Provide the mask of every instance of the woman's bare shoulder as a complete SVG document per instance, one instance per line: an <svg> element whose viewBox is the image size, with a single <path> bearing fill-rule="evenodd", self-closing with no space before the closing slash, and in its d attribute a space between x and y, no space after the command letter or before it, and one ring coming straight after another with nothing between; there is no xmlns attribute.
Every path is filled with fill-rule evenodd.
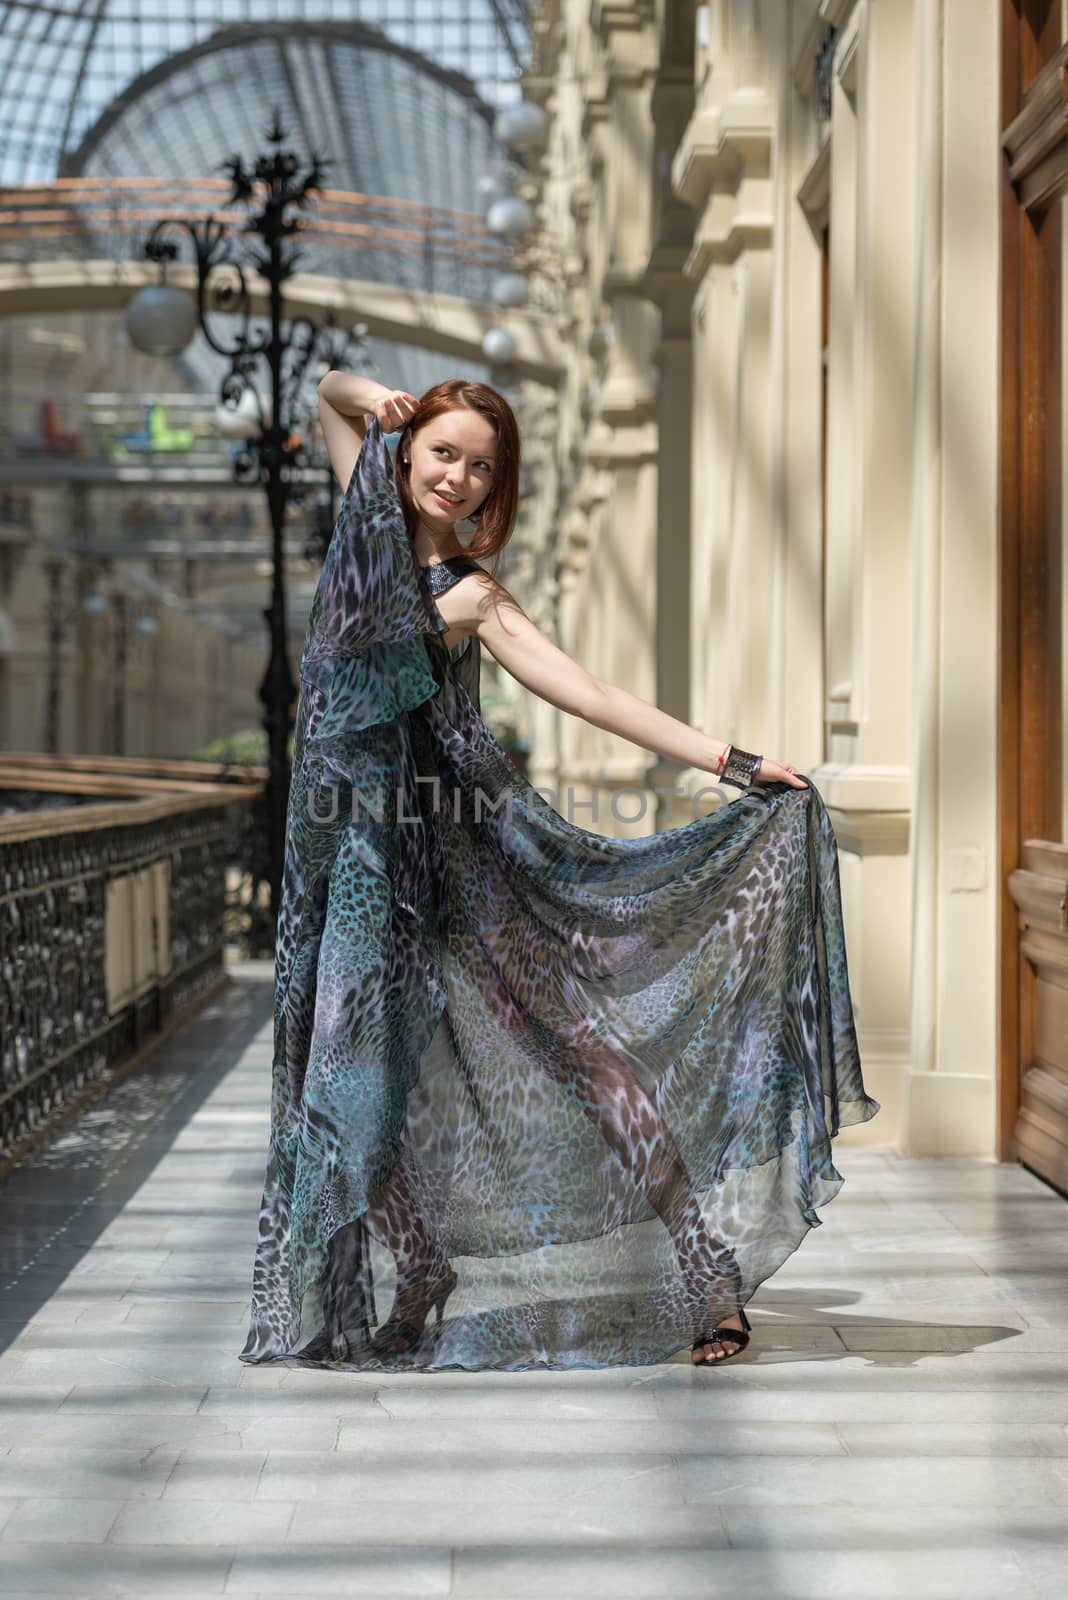
<svg viewBox="0 0 1068 1600"><path fill-rule="evenodd" d="M507 599L518 605L516 597L507 586L476 559L464 556L458 563L467 567L460 582L468 588L469 592L478 594L484 602L500 599Z"/></svg>

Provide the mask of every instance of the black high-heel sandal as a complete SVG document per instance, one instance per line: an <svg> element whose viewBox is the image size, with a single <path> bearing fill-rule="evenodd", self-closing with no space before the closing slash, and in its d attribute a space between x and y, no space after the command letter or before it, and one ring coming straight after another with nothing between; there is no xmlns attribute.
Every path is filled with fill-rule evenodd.
<svg viewBox="0 0 1068 1600"><path fill-rule="evenodd" d="M728 1343L737 1344L737 1349L720 1356L710 1355L690 1364L696 1367L703 1365L711 1366L719 1365L737 1355L747 1347L752 1329L744 1309L740 1308L738 1313L743 1324L743 1329L725 1328L716 1327L695 1340L691 1348L691 1355L704 1346L713 1343Z"/></svg>
<svg viewBox="0 0 1068 1600"><path fill-rule="evenodd" d="M406 1320L387 1321L377 1331L370 1344L371 1353L378 1356L408 1353L418 1345L423 1336L426 1321L432 1307L436 1310L437 1328L441 1326L445 1304L458 1283L458 1275L450 1268L445 1276L433 1285L427 1300L427 1308L422 1324L418 1326Z"/></svg>

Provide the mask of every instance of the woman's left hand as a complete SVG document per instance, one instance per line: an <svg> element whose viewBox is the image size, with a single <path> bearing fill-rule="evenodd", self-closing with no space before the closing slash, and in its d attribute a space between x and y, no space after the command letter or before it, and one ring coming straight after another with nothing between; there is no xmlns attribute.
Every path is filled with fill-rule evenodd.
<svg viewBox="0 0 1068 1600"><path fill-rule="evenodd" d="M781 764L764 757L751 781L760 784L780 782L799 788L809 788L808 784L796 774L796 768Z"/></svg>

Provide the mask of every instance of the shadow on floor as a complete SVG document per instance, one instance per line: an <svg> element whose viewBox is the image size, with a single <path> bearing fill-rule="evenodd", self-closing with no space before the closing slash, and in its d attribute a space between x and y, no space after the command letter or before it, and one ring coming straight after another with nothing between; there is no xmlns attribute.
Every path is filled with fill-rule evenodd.
<svg viewBox="0 0 1068 1600"><path fill-rule="evenodd" d="M265 1071L269 1072L273 987L273 962L239 962L227 968L228 982L198 1015L172 1035L130 1073L20 1163L0 1187L0 1348L2 1352L67 1277L171 1148L177 1137L259 1034L265 1038Z"/></svg>

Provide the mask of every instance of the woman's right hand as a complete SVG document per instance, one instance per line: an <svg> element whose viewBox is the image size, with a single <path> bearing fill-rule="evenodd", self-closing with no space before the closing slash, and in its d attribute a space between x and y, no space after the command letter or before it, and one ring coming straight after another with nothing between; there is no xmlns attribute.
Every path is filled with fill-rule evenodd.
<svg viewBox="0 0 1068 1600"><path fill-rule="evenodd" d="M374 404L373 411L383 431L387 433L399 431L418 407L418 401L406 391L394 390L385 392Z"/></svg>

